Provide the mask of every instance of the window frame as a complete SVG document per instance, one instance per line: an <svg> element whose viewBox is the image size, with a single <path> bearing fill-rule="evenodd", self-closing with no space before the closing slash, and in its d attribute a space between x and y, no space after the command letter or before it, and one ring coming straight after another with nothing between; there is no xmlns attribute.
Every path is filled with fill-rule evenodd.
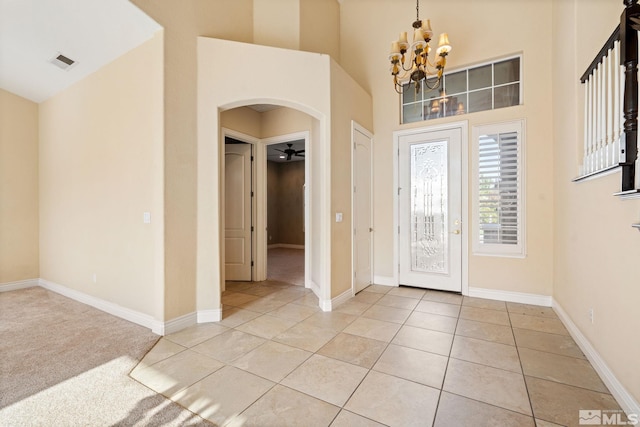
<svg viewBox="0 0 640 427"><path fill-rule="evenodd" d="M495 89L504 87L518 83L518 104L497 108L499 109L513 107L524 104L523 78L524 60L524 55L520 53L515 54L481 62L468 66L451 69L444 73L445 80L448 75L464 72L466 73L467 87L465 92L453 93L447 93L445 97L451 97L460 95L464 95L466 100L465 106L466 110L461 115L473 114L479 112L495 110ZM456 116L461 116L455 113L439 117L426 118L424 114L425 103L429 103L436 99L440 99L442 96L431 97L427 100L423 99L416 101L404 103L404 94L399 94L400 125L422 122ZM519 58L519 76L516 82L506 83L495 85L495 65L499 63L515 59ZM469 88L469 71L486 66L491 64L491 70L492 82L490 86L471 90ZM468 111L469 107L468 103L469 95L473 93L477 93L487 89L491 89L491 108L472 112ZM421 115L421 119L413 121L405 122L404 106L417 105L419 104L422 110ZM425 89L421 89L421 94L424 90Z"/></svg>
<svg viewBox="0 0 640 427"><path fill-rule="evenodd" d="M472 203L472 225L470 229L472 234L472 250L474 255L487 256L521 258L526 258L526 164L525 160L526 146L526 123L525 118L511 121L491 124L473 125L471 150L472 162L472 177L471 181ZM479 171L479 139L481 135L510 133L516 131L518 135L517 164L517 227L518 243L514 245L501 243L485 243L480 240L480 222L479 189L480 182Z"/></svg>

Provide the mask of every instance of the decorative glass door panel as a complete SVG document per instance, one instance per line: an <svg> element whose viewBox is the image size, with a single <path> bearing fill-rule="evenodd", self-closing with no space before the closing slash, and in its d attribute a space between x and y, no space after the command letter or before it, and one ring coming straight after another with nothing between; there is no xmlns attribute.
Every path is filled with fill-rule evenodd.
<svg viewBox="0 0 640 427"><path fill-rule="evenodd" d="M416 271L449 274L448 229L448 158L447 141L437 141L411 145L410 160L411 177L410 182L411 270Z"/></svg>
<svg viewBox="0 0 640 427"><path fill-rule="evenodd" d="M399 230L399 283L405 285L460 292L462 285L462 240L461 213L462 209L461 148L462 132L459 127L445 130L411 130L398 136Z"/></svg>

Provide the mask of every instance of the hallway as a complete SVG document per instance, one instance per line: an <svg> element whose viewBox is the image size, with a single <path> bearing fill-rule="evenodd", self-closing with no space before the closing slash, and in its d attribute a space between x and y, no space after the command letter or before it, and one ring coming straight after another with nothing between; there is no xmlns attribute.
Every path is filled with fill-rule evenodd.
<svg viewBox="0 0 640 427"><path fill-rule="evenodd" d="M300 286L304 286L305 273L304 271L305 253L304 249L282 248L268 248L267 279L271 281L278 281Z"/></svg>
<svg viewBox="0 0 640 427"><path fill-rule="evenodd" d="M216 424L234 426L370 426L385 425L408 426L578 426L580 409L619 410L619 407L551 308L464 297L448 293L372 285L332 312L320 312L317 299L309 290L279 282L229 283L223 296L224 318L219 324L202 324L161 339L130 376Z"/></svg>

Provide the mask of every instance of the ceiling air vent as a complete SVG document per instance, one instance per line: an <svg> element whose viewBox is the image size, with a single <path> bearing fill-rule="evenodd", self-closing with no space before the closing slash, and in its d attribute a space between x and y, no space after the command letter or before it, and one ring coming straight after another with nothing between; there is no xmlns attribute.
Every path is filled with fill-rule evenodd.
<svg viewBox="0 0 640 427"><path fill-rule="evenodd" d="M64 70L68 70L73 67L76 63L77 62L73 60L64 55L58 53L56 56L51 59L50 60L51 63Z"/></svg>

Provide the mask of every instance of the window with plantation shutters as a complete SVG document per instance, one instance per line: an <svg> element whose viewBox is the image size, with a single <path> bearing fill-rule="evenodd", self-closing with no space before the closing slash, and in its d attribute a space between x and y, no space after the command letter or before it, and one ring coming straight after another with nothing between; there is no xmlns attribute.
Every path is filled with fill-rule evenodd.
<svg viewBox="0 0 640 427"><path fill-rule="evenodd" d="M473 225L472 229L474 252L483 255L524 256L524 229L523 164L522 159L524 150L523 121L473 127L473 146Z"/></svg>

